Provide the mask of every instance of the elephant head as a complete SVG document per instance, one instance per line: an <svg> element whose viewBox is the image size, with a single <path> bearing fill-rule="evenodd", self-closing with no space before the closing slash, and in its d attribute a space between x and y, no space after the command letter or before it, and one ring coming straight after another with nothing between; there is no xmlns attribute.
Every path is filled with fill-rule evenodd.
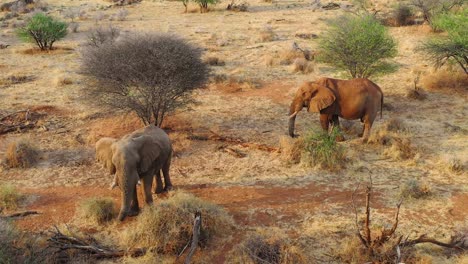
<svg viewBox="0 0 468 264"><path fill-rule="evenodd" d="M330 89L326 87L313 82L307 82L300 87L297 92L290 106L289 117L289 135L294 138L294 131L296 115L301 111L303 107L307 107L308 112L319 112L324 109L330 106L335 102L336 98L334 94Z"/></svg>
<svg viewBox="0 0 468 264"><path fill-rule="evenodd" d="M116 170L114 165L112 162L112 157L113 155L111 147L117 140L113 138L106 137L98 140L95 145L96 155L96 160L103 165L104 168L108 170L111 175L114 174Z"/></svg>

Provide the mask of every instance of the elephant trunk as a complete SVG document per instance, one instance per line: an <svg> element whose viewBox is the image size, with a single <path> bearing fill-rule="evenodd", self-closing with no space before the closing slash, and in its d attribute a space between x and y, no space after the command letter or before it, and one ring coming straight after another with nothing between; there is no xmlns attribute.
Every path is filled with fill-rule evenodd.
<svg viewBox="0 0 468 264"><path fill-rule="evenodd" d="M289 135L290 137L294 137L295 136L294 134L295 122L297 113L302 110L303 106L303 104L302 99L298 96L296 96L290 106L289 117Z"/></svg>
<svg viewBox="0 0 468 264"><path fill-rule="evenodd" d="M119 221L123 221L129 213L131 204L131 196L133 196L129 193L131 190L131 188L129 188L128 183L124 181L120 181L121 185L120 187L121 189L121 207L118 218Z"/></svg>

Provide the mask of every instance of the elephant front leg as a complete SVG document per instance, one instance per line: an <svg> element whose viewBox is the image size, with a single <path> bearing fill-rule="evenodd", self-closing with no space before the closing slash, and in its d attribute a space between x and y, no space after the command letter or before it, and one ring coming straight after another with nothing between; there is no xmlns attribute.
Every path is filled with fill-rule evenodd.
<svg viewBox="0 0 468 264"><path fill-rule="evenodd" d="M162 181L161 176L160 170L158 169L155 174L154 176L156 179L156 185L155 192L156 194L160 194L164 192L163 185Z"/></svg>
<svg viewBox="0 0 468 264"><path fill-rule="evenodd" d="M328 133L329 127L329 115L325 114L320 114L320 122L322 129Z"/></svg>
<svg viewBox="0 0 468 264"><path fill-rule="evenodd" d="M169 156L169 157L165 164L163 165L162 170L164 177L165 186L164 189L166 191L172 190L173 188L170 178L169 174L171 161L171 156Z"/></svg>
<svg viewBox="0 0 468 264"><path fill-rule="evenodd" d="M137 196L137 192L136 183L133 188L132 197L132 202L129 214L127 215L131 216L135 216L138 215L139 211L139 205Z"/></svg>
<svg viewBox="0 0 468 264"><path fill-rule="evenodd" d="M335 139L338 142L345 141L345 139L340 128L339 119L338 115L333 115L332 120L333 125L331 130L336 129L338 134L337 135Z"/></svg>
<svg viewBox="0 0 468 264"><path fill-rule="evenodd" d="M151 192L153 180L153 175L151 174L147 174L142 177L143 182L143 186L145 197L145 203L149 205L153 203L152 192Z"/></svg>

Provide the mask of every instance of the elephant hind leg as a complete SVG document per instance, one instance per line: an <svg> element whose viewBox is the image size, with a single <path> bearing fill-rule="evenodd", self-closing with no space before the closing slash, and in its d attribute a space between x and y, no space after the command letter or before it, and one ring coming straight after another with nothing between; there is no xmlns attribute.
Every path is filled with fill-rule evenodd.
<svg viewBox="0 0 468 264"><path fill-rule="evenodd" d="M170 178L169 172L170 170L171 160L171 156L170 154L167 160L164 164L162 168L162 170L164 177L165 185L164 190L167 191L172 190L173 188Z"/></svg>
<svg viewBox="0 0 468 264"><path fill-rule="evenodd" d="M364 118L364 122L363 133L362 137L363 143L367 143L370 135L370 131L372 126L375 119L375 115L366 115Z"/></svg>

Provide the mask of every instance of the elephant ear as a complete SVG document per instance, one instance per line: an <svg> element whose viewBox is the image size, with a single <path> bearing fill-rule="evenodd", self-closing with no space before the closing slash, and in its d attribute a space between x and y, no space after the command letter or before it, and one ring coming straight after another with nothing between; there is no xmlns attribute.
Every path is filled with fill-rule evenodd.
<svg viewBox="0 0 468 264"><path fill-rule="evenodd" d="M139 167L142 172L148 171L156 159L160 156L160 152L161 148L157 141L153 138L146 135L144 135L131 139L136 143L137 151L139 155L140 159Z"/></svg>
<svg viewBox="0 0 468 264"><path fill-rule="evenodd" d="M329 88L315 84L314 85L318 86L315 94L311 99L309 105L309 109L308 107L309 112L320 112L320 110L324 109L330 106L336 99L335 95L333 93Z"/></svg>

